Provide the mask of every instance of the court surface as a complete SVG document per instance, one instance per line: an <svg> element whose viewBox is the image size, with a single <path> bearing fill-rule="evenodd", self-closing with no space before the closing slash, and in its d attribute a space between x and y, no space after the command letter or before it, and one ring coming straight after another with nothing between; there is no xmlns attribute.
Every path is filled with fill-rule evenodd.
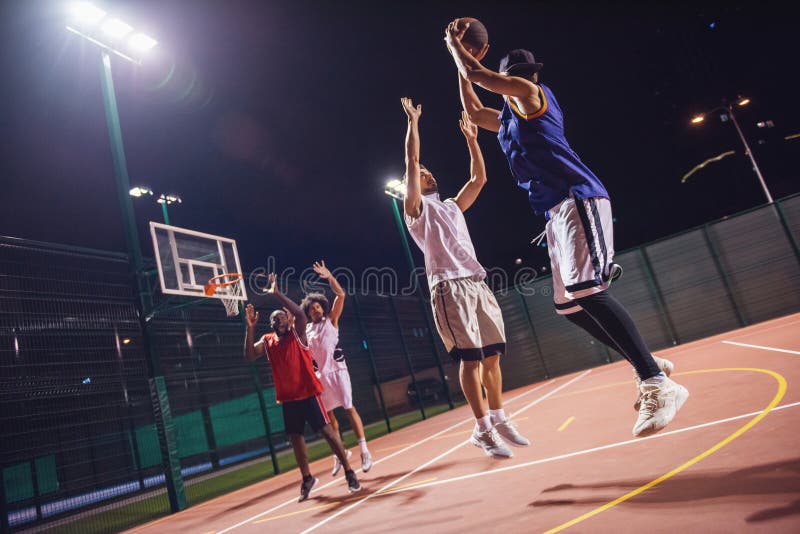
<svg viewBox="0 0 800 534"><path fill-rule="evenodd" d="M514 449L515 457L505 460L490 459L467 441L473 424L468 407L461 407L370 442L376 463L368 474L359 473L363 488L358 494L348 494L343 476L330 477L331 458L312 463L312 472L321 480L309 500L298 504L300 472L294 470L132 530L138 533L182 532L187 534L277 532L556 532L562 530L574 532L800 532L800 313L658 352L675 363L674 379L689 388L690 397L674 421L663 431L648 438L632 439L635 392L630 365L623 361L539 383L504 394L506 411L533 445Z"/></svg>

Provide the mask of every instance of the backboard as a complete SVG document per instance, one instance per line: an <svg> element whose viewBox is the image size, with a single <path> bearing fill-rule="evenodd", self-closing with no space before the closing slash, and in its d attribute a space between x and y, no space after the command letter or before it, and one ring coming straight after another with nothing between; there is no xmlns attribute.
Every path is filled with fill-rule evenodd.
<svg viewBox="0 0 800 534"><path fill-rule="evenodd" d="M211 295L205 294L204 287L211 278L230 273L242 273L235 240L227 238L154 222L150 222L150 229L158 271L161 289L164 294L203 298L207 297L224 300L246 301L247 297L243 278L235 284L217 288L216 292Z"/></svg>

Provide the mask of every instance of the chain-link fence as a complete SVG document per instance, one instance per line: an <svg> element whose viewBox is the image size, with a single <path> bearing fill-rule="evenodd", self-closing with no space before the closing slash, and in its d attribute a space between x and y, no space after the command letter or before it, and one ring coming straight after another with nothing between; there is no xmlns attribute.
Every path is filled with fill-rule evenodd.
<svg viewBox="0 0 800 534"><path fill-rule="evenodd" d="M249 364L242 359L243 326L240 318L227 319L218 302L202 302L153 316L149 341L159 360L165 389L153 388L155 379L137 311L134 281L125 255L0 237L0 424L2 428L2 531L35 530L74 532L111 532L171 512L165 481L177 477L190 505L294 467L267 362ZM800 310L800 195L618 254L626 274L612 289L633 316L654 351ZM352 379L354 400L371 437L398 428L462 403L457 370L434 331L428 304L417 297L371 294L350 294L341 321L341 340ZM508 344L503 366L506 390L622 358L554 314L549 277L496 293L504 314ZM164 453L172 445L180 463L179 473L166 469ZM310 446L313 458L329 454L325 447ZM295 284L287 293L297 301L303 294ZM261 331L266 332L269 308L263 308ZM154 392L166 389L165 399L154 399ZM340 414L340 424L347 431L347 418ZM353 445L352 433L345 432L346 443Z"/></svg>

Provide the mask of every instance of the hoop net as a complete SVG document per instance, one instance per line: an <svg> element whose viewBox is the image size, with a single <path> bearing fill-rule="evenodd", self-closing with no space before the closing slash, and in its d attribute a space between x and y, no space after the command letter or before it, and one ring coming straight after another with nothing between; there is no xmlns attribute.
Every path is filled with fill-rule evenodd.
<svg viewBox="0 0 800 534"><path fill-rule="evenodd" d="M243 277L241 273L225 273L220 275L213 277L204 285L204 291L205 295L210 297L216 295L223 302L228 317L233 317L239 315L239 303L243 298L241 281Z"/></svg>

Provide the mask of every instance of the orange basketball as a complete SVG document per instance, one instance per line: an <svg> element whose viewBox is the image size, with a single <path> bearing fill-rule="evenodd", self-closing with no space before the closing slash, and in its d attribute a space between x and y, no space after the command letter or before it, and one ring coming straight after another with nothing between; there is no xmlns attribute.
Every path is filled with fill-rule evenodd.
<svg viewBox="0 0 800 534"><path fill-rule="evenodd" d="M457 24L458 29L463 29L468 23L469 25L462 39L462 42L469 52L474 55L484 47L488 42L488 33L485 26L478 19L470 17L460 17Z"/></svg>

